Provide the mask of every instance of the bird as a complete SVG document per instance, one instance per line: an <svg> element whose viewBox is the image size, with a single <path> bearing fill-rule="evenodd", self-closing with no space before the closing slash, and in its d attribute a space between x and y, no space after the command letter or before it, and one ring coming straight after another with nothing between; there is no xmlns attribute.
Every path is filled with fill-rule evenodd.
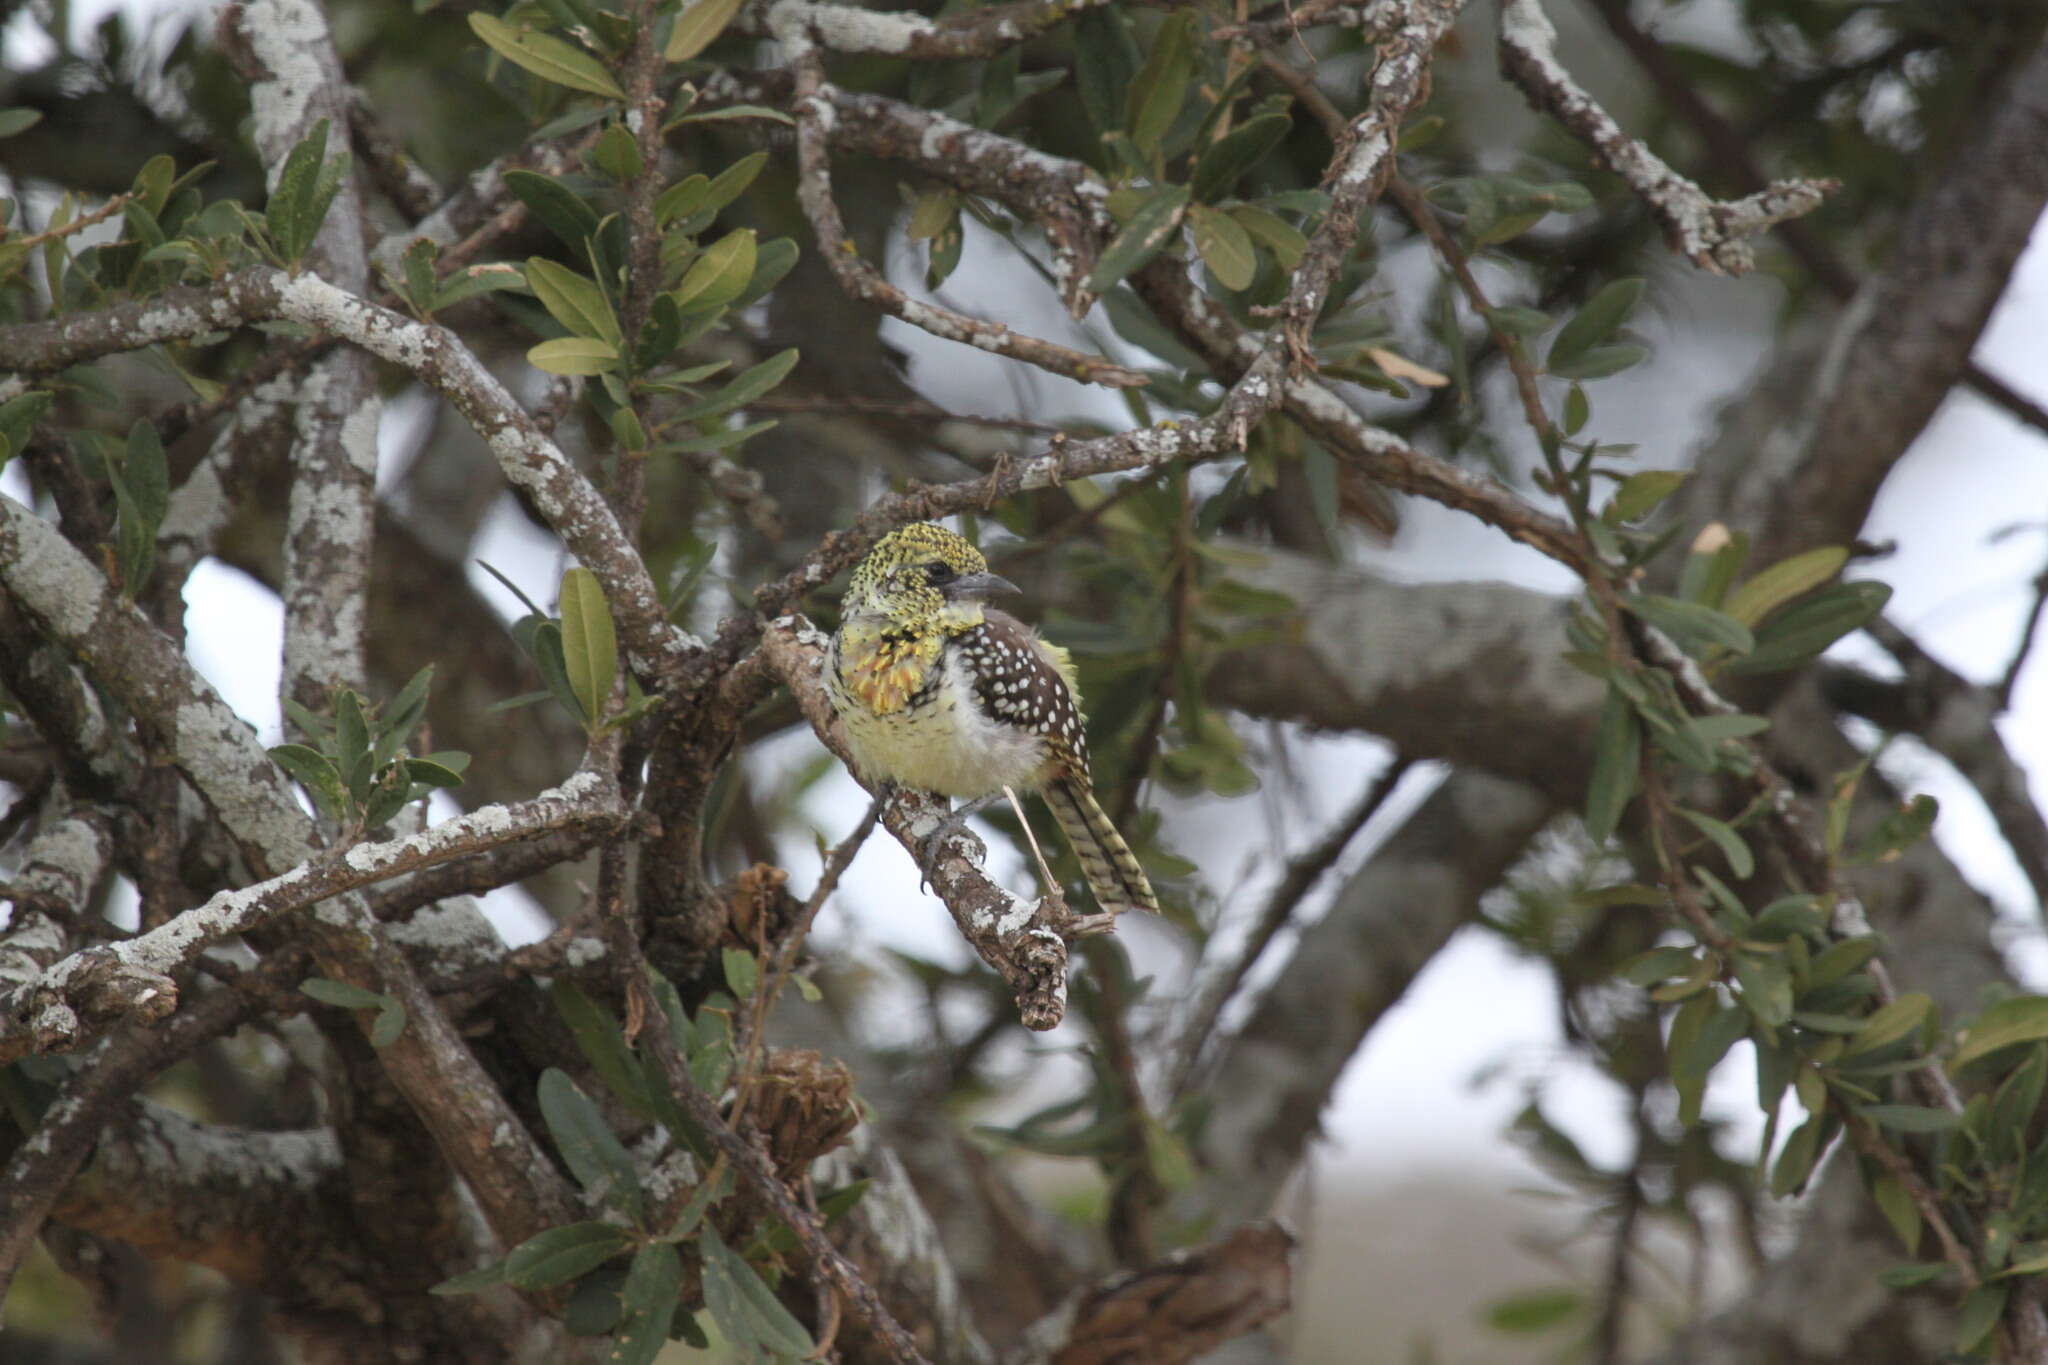
<svg viewBox="0 0 2048 1365"><path fill-rule="evenodd" d="M1144 869L1095 797L1074 669L1066 651L1048 643L1021 621L985 605L989 598L1021 591L990 570L982 553L963 537L933 522L901 526L878 541L852 574L823 664L824 681L856 769L865 779L967 800L925 844L927 853L975 811L1008 794L1040 792L1080 863L1091 891L1104 913L1160 909Z"/></svg>

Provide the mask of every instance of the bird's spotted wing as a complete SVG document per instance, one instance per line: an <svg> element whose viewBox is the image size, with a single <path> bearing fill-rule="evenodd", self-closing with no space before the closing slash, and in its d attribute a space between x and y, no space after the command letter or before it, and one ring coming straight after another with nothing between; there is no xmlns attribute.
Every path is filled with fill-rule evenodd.
<svg viewBox="0 0 2048 1365"><path fill-rule="evenodd" d="M984 713L992 719L1044 736L1062 767L1086 780L1088 764L1084 720L1074 693L1058 667L1051 650L1024 624L1002 613L987 610L983 623L957 637L958 660L973 672L976 697Z"/></svg>

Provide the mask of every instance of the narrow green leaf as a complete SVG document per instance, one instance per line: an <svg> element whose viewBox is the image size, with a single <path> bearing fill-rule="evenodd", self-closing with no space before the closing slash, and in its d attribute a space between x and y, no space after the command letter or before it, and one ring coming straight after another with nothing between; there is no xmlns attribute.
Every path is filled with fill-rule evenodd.
<svg viewBox="0 0 2048 1365"><path fill-rule="evenodd" d="M1743 839L1732 827L1715 818L1693 810L1682 808L1677 812L1700 830L1719 850L1727 861L1732 872L1738 880L1747 880L1755 870L1754 858Z"/></svg>
<svg viewBox="0 0 2048 1365"><path fill-rule="evenodd" d="M1748 629L1723 613L1699 603L1653 594L1626 595L1618 599L1623 607L1671 637L1676 643L1690 651L1710 645L1724 647L1739 653L1746 653L1754 647L1755 641Z"/></svg>
<svg viewBox="0 0 2048 1365"><path fill-rule="evenodd" d="M756 234L752 229L736 229L705 249L693 262L671 296L683 314L700 313L729 303L746 289L755 270L757 257Z"/></svg>
<svg viewBox="0 0 2048 1365"><path fill-rule="evenodd" d="M517 29L497 17L474 11L467 16L472 31L490 47L511 62L552 83L588 93L623 100L626 94L597 58L550 35L535 31Z"/></svg>
<svg viewBox="0 0 2048 1365"><path fill-rule="evenodd" d="M1076 80L1084 109L1099 135L1123 129L1126 98L1136 76L1140 55L1130 32L1130 21L1119 6L1101 6L1088 9L1075 21Z"/></svg>
<svg viewBox="0 0 2048 1365"><path fill-rule="evenodd" d="M962 196L958 191L948 188L936 188L924 191L915 199L905 230L906 237L913 241L929 240L938 236L957 220Z"/></svg>
<svg viewBox="0 0 2048 1365"><path fill-rule="evenodd" d="M808 1358L816 1348L810 1336L767 1287L753 1267L724 1244L713 1227L706 1225L699 1240L707 1305L722 1330L735 1341L758 1342L768 1350L799 1359Z"/></svg>
<svg viewBox="0 0 2048 1365"><path fill-rule="evenodd" d="M1278 216L1252 205L1240 204L1231 207L1228 212L1251 237L1268 248L1284 270L1292 271L1299 265L1308 245L1307 237Z"/></svg>
<svg viewBox="0 0 2048 1365"><path fill-rule="evenodd" d="M671 1325L680 1300L682 1265L674 1246L659 1240L643 1244L635 1254L622 1290L624 1318L614 1334L612 1350L606 1356L607 1365L650 1365L667 1344Z"/></svg>
<svg viewBox="0 0 2048 1365"><path fill-rule="evenodd" d="M1614 832L1637 784L1641 747L1641 730L1633 707L1619 689L1610 685L1601 713L1587 798L1586 833L1595 846L1604 845Z"/></svg>
<svg viewBox="0 0 2048 1365"><path fill-rule="evenodd" d="M372 1025L369 1035L369 1040L374 1048L381 1050L390 1047L402 1036L408 1020L406 1008L394 999L387 998Z"/></svg>
<svg viewBox="0 0 2048 1365"><path fill-rule="evenodd" d="M716 213L737 199L752 183L766 164L767 152L757 151L735 162L712 180L706 189L704 197L696 211L700 213Z"/></svg>
<svg viewBox="0 0 2048 1365"><path fill-rule="evenodd" d="M1187 210L1197 252L1220 283L1227 289L1240 290L1250 286L1256 274L1257 257L1249 235L1231 215L1196 203Z"/></svg>
<svg viewBox="0 0 2048 1365"><path fill-rule="evenodd" d="M622 1102L645 1116L654 1117L647 1076L625 1040L621 1026L606 1009L596 1003L566 976L557 977L549 993L583 1054L596 1073Z"/></svg>
<svg viewBox="0 0 2048 1365"><path fill-rule="evenodd" d="M1847 562L1849 551L1844 546L1823 547L1790 557L1761 571L1732 592L1721 609L1732 618L1752 628L1773 610L1794 598L1820 586L1836 575Z"/></svg>
<svg viewBox="0 0 2048 1365"><path fill-rule="evenodd" d="M376 742L373 751L375 765L380 768L391 760L410 740L424 720L434 668L431 663L421 668L379 711Z"/></svg>
<svg viewBox="0 0 2048 1365"><path fill-rule="evenodd" d="M678 414L679 420L696 421L723 414L744 406L778 386L798 361L799 353L795 348L791 348L741 373L710 399Z"/></svg>
<svg viewBox="0 0 2048 1365"><path fill-rule="evenodd" d="M594 1196L637 1218L640 1212L641 1192L633 1162L595 1105L566 1073L551 1067L544 1072L537 1087L541 1111L558 1150L578 1181Z"/></svg>
<svg viewBox="0 0 2048 1365"><path fill-rule="evenodd" d="M1177 232L1190 199L1189 187L1168 185L1154 190L1103 252L1088 282L1089 291L1101 294L1157 256L1168 244Z"/></svg>
<svg viewBox="0 0 2048 1365"><path fill-rule="evenodd" d="M528 363L547 373L585 376L609 373L618 367L619 352L612 343L596 338L578 336L558 338L536 344L525 353Z"/></svg>
<svg viewBox="0 0 2048 1365"><path fill-rule="evenodd" d="M617 674L617 646L612 616L596 576L580 566L566 570L561 584L560 599L564 660L569 684L586 716L595 720L608 704Z"/></svg>
<svg viewBox="0 0 2048 1365"><path fill-rule="evenodd" d="M1560 366L1578 360L1594 347L1606 341L1624 323L1635 307L1644 289L1642 277L1627 277L1608 282L1562 327L1551 345L1546 365L1554 375Z"/></svg>
<svg viewBox="0 0 2048 1365"><path fill-rule="evenodd" d="M1743 675L1787 669L1806 662L1844 636L1866 624L1880 613L1892 594L1888 585L1868 580L1834 584L1779 610L1756 629L1756 647L1745 657L1729 661L1725 671Z"/></svg>
<svg viewBox="0 0 2048 1365"><path fill-rule="evenodd" d="M664 51L664 58L671 62L681 62L696 57L727 28L741 7L742 0L693 0L677 15Z"/></svg>
<svg viewBox="0 0 2048 1365"><path fill-rule="evenodd" d="M319 807L329 818L339 820L348 807L348 794L339 772L327 756L307 746L299 744L284 744L269 749L269 756L289 775L306 789Z"/></svg>
<svg viewBox="0 0 2048 1365"><path fill-rule="evenodd" d="M1168 18L1158 30L1144 64L1130 86L1126 106L1126 126L1140 151L1149 156L1154 152L1179 115L1195 65L1194 15L1183 13Z"/></svg>
<svg viewBox="0 0 2048 1365"><path fill-rule="evenodd" d="M1887 813L1876 829L1856 847L1850 860L1860 866L1895 861L1906 850L1928 835L1939 814L1939 805L1935 797L1919 793Z"/></svg>
<svg viewBox="0 0 2048 1365"><path fill-rule="evenodd" d="M1961 1124L1961 1115L1944 1109L1902 1104L1876 1104L1863 1106L1857 1112L1872 1122L1895 1131L1907 1133L1930 1133L1951 1131Z"/></svg>
<svg viewBox="0 0 2048 1365"><path fill-rule="evenodd" d="M1574 1287L1531 1291L1507 1296L1488 1305L1484 1313L1487 1324L1497 1331L1514 1334L1531 1334L1549 1330L1582 1314L1586 1306L1586 1295Z"/></svg>
<svg viewBox="0 0 2048 1365"><path fill-rule="evenodd" d="M600 219L595 209L573 190L555 178L527 170L507 170L503 176L503 184L574 253L582 253L589 238L597 233Z"/></svg>
<svg viewBox="0 0 2048 1365"><path fill-rule="evenodd" d="M1689 472L1680 470L1644 470L1630 475L1619 485L1602 514L1604 519L1613 524L1630 522L1646 515L1679 488L1689 476Z"/></svg>
<svg viewBox="0 0 2048 1365"><path fill-rule="evenodd" d="M590 279L544 258L529 258L525 268L527 282L550 315L573 335L604 340L616 348L623 342L620 327L602 290Z"/></svg>
<svg viewBox="0 0 2048 1365"><path fill-rule="evenodd" d="M1964 1033L1957 1051L1949 1063L1949 1070L1955 1071L2006 1047L2048 1038L2048 996L2021 996L1997 1002L1986 1008Z"/></svg>
<svg viewBox="0 0 2048 1365"><path fill-rule="evenodd" d="M383 1008L389 998L382 994L351 983L320 977L309 977L300 983L299 990L304 994L324 1004L354 1010Z"/></svg>
<svg viewBox="0 0 2048 1365"><path fill-rule="evenodd" d="M1862 1029L1850 1039L1843 1052L1844 1058L1878 1050L1902 1039L1915 1032L1935 1009L1931 997L1921 992L1911 992L1902 995L1871 1014Z"/></svg>
<svg viewBox="0 0 2048 1365"><path fill-rule="evenodd" d="M1822 1115L1814 1115L1801 1124L1788 1139L1772 1171L1771 1190L1774 1197L1785 1198L1799 1191L1811 1174L1822 1153L1821 1138L1828 1122Z"/></svg>
<svg viewBox="0 0 2048 1365"><path fill-rule="evenodd" d="M546 1230L523 1242L507 1256L502 1274L505 1282L522 1289L540 1289L568 1283L614 1258L630 1244L625 1230L607 1223L587 1221Z"/></svg>
<svg viewBox="0 0 2048 1365"><path fill-rule="evenodd" d="M32 127L43 118L42 111L26 107L13 107L0 110L0 138L12 137Z"/></svg>
<svg viewBox="0 0 2048 1365"><path fill-rule="evenodd" d="M658 225L665 228L674 221L690 218L698 213L709 191L710 178L700 173L695 173L671 185L655 199L655 212Z"/></svg>
<svg viewBox="0 0 2048 1365"><path fill-rule="evenodd" d="M1959 1312L1955 1348L1958 1353L1967 1355L1976 1349L1990 1336L2003 1314L2011 1286L2006 1280L1980 1284L1967 1295Z"/></svg>
<svg viewBox="0 0 2048 1365"><path fill-rule="evenodd" d="M1286 114L1271 114L1252 118L1207 147L1200 155L1190 182L1196 201L1210 203L1227 195L1245 173L1265 160L1291 129L1292 121Z"/></svg>
<svg viewBox="0 0 2048 1365"><path fill-rule="evenodd" d="M1911 1263L1891 1266L1879 1272L1876 1278L1879 1284L1893 1290L1911 1289L1937 1281L1946 1277L1951 1269L1948 1263L1937 1261Z"/></svg>
<svg viewBox="0 0 2048 1365"><path fill-rule="evenodd" d="M454 1276L431 1287L427 1292L440 1296L448 1296L475 1293L505 1283L505 1266L503 1260Z"/></svg>
<svg viewBox="0 0 2048 1365"><path fill-rule="evenodd" d="M727 947L721 950L723 972L726 984L736 998L742 1001L752 998L757 992L760 982L759 966L753 954L745 949Z"/></svg>
<svg viewBox="0 0 2048 1365"><path fill-rule="evenodd" d="M664 132L686 125L709 122L759 120L794 126L796 120L782 111L766 106L750 104L736 104L706 111L685 114L672 118L663 127Z"/></svg>

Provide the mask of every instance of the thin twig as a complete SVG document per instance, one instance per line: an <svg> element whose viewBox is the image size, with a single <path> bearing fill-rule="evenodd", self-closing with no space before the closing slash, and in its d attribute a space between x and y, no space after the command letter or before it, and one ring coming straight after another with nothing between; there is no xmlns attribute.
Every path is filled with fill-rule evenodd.
<svg viewBox="0 0 2048 1365"><path fill-rule="evenodd" d="M1232 964L1209 986L1183 1032L1177 1050L1176 1072L1170 1091L1177 1099L1192 1082L1200 1055L1217 1027L1221 1014L1257 961L1288 923L1304 897L1342 855L1366 824L1378 813L1415 761L1398 753L1372 780L1357 804L1315 844L1289 861Z"/></svg>

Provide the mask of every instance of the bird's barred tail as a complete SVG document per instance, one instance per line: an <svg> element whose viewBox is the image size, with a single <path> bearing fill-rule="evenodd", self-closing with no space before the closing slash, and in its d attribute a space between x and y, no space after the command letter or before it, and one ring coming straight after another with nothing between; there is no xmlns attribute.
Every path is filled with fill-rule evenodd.
<svg viewBox="0 0 2048 1365"><path fill-rule="evenodd" d="M1131 908L1159 913L1160 907L1145 872L1098 802L1089 783L1064 776L1045 787L1044 797L1081 864L1092 893L1103 911L1114 913Z"/></svg>

